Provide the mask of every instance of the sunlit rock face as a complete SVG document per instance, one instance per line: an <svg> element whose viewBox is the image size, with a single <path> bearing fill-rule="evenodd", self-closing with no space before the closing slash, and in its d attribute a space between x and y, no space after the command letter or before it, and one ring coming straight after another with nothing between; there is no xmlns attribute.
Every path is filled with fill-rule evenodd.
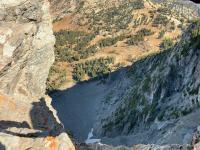
<svg viewBox="0 0 200 150"><path fill-rule="evenodd" d="M38 96L38 98L44 93L45 89L45 85L46 79L48 75L49 69L52 64L54 60L54 56L53 47L55 40L51 28L51 17L48 11L49 5L38 5L41 3L47 3L37 0L39 1L27 1L21 5L20 3L21 1L14 2L10 1L4 2L6 3L1 2L0 8L2 13L1 17L0 32L0 44L1 64L1 68L4 68L2 75L1 73L0 86L2 91L8 94L24 96L29 96L33 97Z"/></svg>
<svg viewBox="0 0 200 150"><path fill-rule="evenodd" d="M68 136L65 132L56 115L56 113L50 105L51 99L44 95L46 87L46 81L49 71L49 69L54 61L54 47L55 39L53 35L52 28L51 17L49 11L49 2L46 0L1 0L0 3L0 113L0 149L19 150L31 149L46 150L73 150L74 146Z"/></svg>

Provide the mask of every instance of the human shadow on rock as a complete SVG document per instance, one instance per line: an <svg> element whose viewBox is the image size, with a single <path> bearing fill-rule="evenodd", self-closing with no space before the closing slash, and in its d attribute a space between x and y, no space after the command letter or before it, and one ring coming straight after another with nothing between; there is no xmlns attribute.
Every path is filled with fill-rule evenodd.
<svg viewBox="0 0 200 150"><path fill-rule="evenodd" d="M6 150L6 148L0 141L0 150Z"/></svg>
<svg viewBox="0 0 200 150"><path fill-rule="evenodd" d="M58 124L55 119L52 112L51 111L47 106L43 97L42 99L41 97L40 101L32 103L32 108L29 113L30 115L32 128L26 121L21 122L5 120L0 120L0 132L7 134L9 134L15 136L31 138L38 137L55 136L59 135L62 131L62 125ZM21 130L16 131L12 131L11 128L16 128ZM30 130L33 129L35 130Z"/></svg>
<svg viewBox="0 0 200 150"><path fill-rule="evenodd" d="M22 122L10 121L1 120L0 123L0 132L7 134L14 135L12 136L27 137L31 137L29 138L36 137L41 137L45 135L44 132L39 132L41 131L34 132L24 133L14 132L8 129L15 127L14 128L20 129L20 132L22 132L21 128L22 129L27 129L27 130L31 129L31 128L27 122L25 121Z"/></svg>
<svg viewBox="0 0 200 150"><path fill-rule="evenodd" d="M21 122L11 121L0 120L0 130L7 129L12 127L21 128L26 128L30 129L30 128L29 124L25 121L24 120L21 124Z"/></svg>
<svg viewBox="0 0 200 150"><path fill-rule="evenodd" d="M33 102L32 105L33 105L31 110L30 113L30 114L32 125L34 129L42 131L45 135L47 134L52 136L56 136L60 134L61 133L63 128L61 124L57 123L57 122L53 114L53 113L46 104L46 103L44 99L45 98L41 98L39 102Z"/></svg>

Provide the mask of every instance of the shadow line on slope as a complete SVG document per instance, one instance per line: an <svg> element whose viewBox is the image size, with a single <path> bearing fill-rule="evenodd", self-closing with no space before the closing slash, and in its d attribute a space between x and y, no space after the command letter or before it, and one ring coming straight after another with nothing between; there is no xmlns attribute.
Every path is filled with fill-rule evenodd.
<svg viewBox="0 0 200 150"><path fill-rule="evenodd" d="M57 112L58 117L64 125L65 129L67 129L71 132L73 136L83 142L87 137L88 134L93 127L94 124L97 119L98 111L102 101L105 100L105 96L111 91L116 81L123 80L125 76L130 76L135 71L135 67L139 66L139 64L145 61L147 67L149 62L153 59L155 61L159 61L156 58L164 53L168 52L168 49L158 54L154 54L150 56L142 58L130 66L120 68L115 71L110 73L107 77L102 80L98 80L97 81L98 77L94 79L94 78L87 81L83 81L78 83L72 87L67 89L61 90L56 90L49 94L52 99L52 105ZM150 70L142 70L143 75Z"/></svg>
<svg viewBox="0 0 200 150"><path fill-rule="evenodd" d="M122 72L126 71L129 67L125 67L127 68L122 68L117 71L110 73L110 75L106 78L102 80L93 79L86 81L80 82L72 87L68 89L62 90L57 90L51 93L50 96L52 99L52 105L57 112L57 114L59 118L64 125L65 129L67 129L74 134L72 135L83 142L87 137L89 132L93 128L93 124L97 118L97 113L99 106L104 98L105 96L112 87L113 83L122 76Z"/></svg>

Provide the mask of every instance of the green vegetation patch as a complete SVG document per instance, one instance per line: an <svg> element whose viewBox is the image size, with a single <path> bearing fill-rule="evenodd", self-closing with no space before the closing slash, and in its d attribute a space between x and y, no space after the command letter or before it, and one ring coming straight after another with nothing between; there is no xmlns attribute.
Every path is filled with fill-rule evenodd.
<svg viewBox="0 0 200 150"><path fill-rule="evenodd" d="M115 37L111 38L111 37L100 40L97 45L99 45L101 47L111 46L116 44L118 41L121 41L126 37L122 36L117 36L119 37Z"/></svg>
<svg viewBox="0 0 200 150"><path fill-rule="evenodd" d="M174 45L174 43L172 39L170 38L166 38L161 42L160 47L161 49L166 50L172 48Z"/></svg>
<svg viewBox="0 0 200 150"><path fill-rule="evenodd" d="M163 30L159 32L158 40L159 39L160 39L164 37L165 33L165 31Z"/></svg>
<svg viewBox="0 0 200 150"><path fill-rule="evenodd" d="M144 8L144 1L142 0L129 0L131 1L126 1L120 5L119 6L115 6L108 9L103 9L97 13L93 12L93 15L89 14L87 14L89 25L90 23L90 29L92 29L97 35L101 30L106 31L110 31L108 32L114 31L112 30L118 31L122 29L126 29L127 28L129 23L131 22L133 18L133 14L132 14L134 10L140 9Z"/></svg>
<svg viewBox="0 0 200 150"><path fill-rule="evenodd" d="M142 89L145 91L148 91L150 89L151 83L151 79L152 78L148 77L144 80Z"/></svg>
<svg viewBox="0 0 200 150"><path fill-rule="evenodd" d="M56 33L55 32L56 41L55 48L56 60L59 61L65 61L70 62L77 61L81 59L84 59L95 54L97 51L96 47L95 45L88 47L90 41L94 39L95 38L95 34L91 34L83 32L78 31L74 31L62 30Z"/></svg>
<svg viewBox="0 0 200 150"><path fill-rule="evenodd" d="M83 63L79 63L75 65L73 72L73 77L76 81L80 81L84 80L84 78L86 75L90 77L90 78L103 77L108 74L109 74L111 70L110 65L114 63L114 59L115 58L111 57L104 58L103 57L101 58L87 61Z"/></svg>
<svg viewBox="0 0 200 150"><path fill-rule="evenodd" d="M146 36L150 36L150 35L154 34L150 29L142 28L141 30L137 31L136 35L130 36L126 43L129 45L137 45L139 43L144 41L144 37Z"/></svg>
<svg viewBox="0 0 200 150"><path fill-rule="evenodd" d="M167 25L168 21L168 18L165 16L161 14L160 14L154 19L153 24L156 25Z"/></svg>
<svg viewBox="0 0 200 150"><path fill-rule="evenodd" d="M200 19L193 22L193 27L191 32L192 38L196 38L200 37Z"/></svg>
<svg viewBox="0 0 200 150"><path fill-rule="evenodd" d="M142 34L137 34L133 36L132 36L128 39L126 43L129 45L137 45L139 43L144 41L144 35Z"/></svg>
<svg viewBox="0 0 200 150"><path fill-rule="evenodd" d="M183 45L182 48L181 55L185 57L188 56L190 48L190 42L187 42L187 41L182 44Z"/></svg>
<svg viewBox="0 0 200 150"><path fill-rule="evenodd" d="M171 14L171 10L169 8L165 7L160 7L162 8L158 8L157 11L157 12L162 14L169 15Z"/></svg>
<svg viewBox="0 0 200 150"><path fill-rule="evenodd" d="M200 85L197 86L192 88L188 87L187 86L187 91L190 96L194 95L198 95L199 90L200 86Z"/></svg>
<svg viewBox="0 0 200 150"><path fill-rule="evenodd" d="M53 65L50 70L49 75L47 81L47 90L50 91L54 90L58 88L66 82L66 70L59 68L59 66Z"/></svg>
<svg viewBox="0 0 200 150"><path fill-rule="evenodd" d="M153 32L149 29L143 28L137 32L138 35L149 36L154 34L154 32Z"/></svg>

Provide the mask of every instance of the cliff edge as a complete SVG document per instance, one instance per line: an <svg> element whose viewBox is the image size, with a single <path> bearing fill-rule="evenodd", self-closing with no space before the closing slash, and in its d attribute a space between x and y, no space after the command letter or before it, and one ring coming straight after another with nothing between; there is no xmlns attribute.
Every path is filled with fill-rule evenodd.
<svg viewBox="0 0 200 150"><path fill-rule="evenodd" d="M63 127L56 116L56 111L50 106L51 100L47 95L45 97L46 81L50 68L54 61L54 47L55 39L53 35L52 28L51 17L49 11L49 2L46 0L1 0L0 3L0 113L0 149L17 150L33 149L34 150L74 150L74 146L68 136L64 131Z"/></svg>

